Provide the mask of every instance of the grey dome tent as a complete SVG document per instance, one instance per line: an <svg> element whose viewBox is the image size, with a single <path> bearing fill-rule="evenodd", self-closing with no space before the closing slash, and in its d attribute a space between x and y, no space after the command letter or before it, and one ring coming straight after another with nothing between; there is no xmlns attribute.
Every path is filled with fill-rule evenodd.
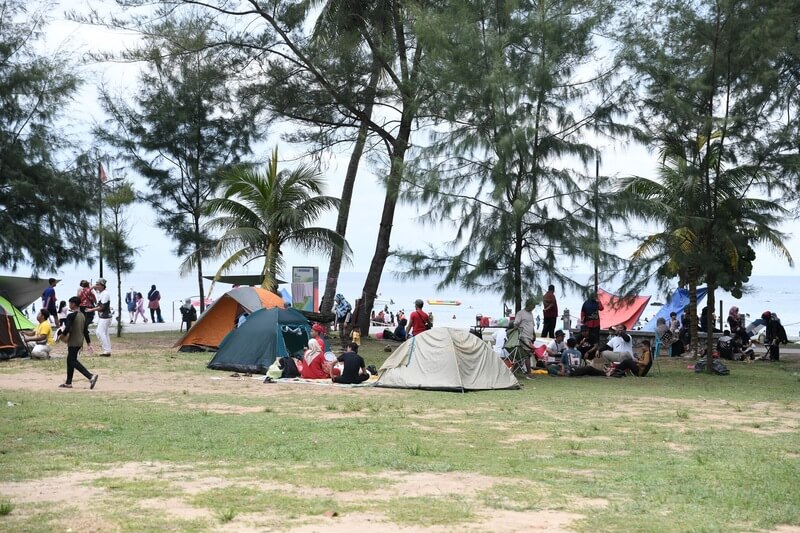
<svg viewBox="0 0 800 533"><path fill-rule="evenodd" d="M254 311L241 326L231 331L222 341L215 356L207 365L209 369L255 373L264 373L277 358L289 355L302 354L310 336L310 327L306 318L299 312L293 309L270 308Z"/></svg>
<svg viewBox="0 0 800 533"><path fill-rule="evenodd" d="M502 389L519 389L519 383L508 368L487 343L466 331L444 327L430 329L404 342L389 356L379 370L379 377L375 385L379 387L458 391Z"/></svg>

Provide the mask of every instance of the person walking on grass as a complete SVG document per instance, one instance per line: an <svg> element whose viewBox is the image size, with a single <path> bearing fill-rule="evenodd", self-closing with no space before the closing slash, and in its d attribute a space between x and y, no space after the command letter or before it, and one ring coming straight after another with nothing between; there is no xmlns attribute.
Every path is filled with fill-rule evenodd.
<svg viewBox="0 0 800 533"><path fill-rule="evenodd" d="M78 360L78 355L83 345L84 337L85 316L80 309L80 298L76 296L69 298L69 307L71 312L67 316L64 327L59 336L59 340L67 343L67 372L66 381L58 386L61 388L72 388L72 383L74 372L76 369L85 377L89 380L90 385L90 389L94 389L98 379L98 374L91 374Z"/></svg>

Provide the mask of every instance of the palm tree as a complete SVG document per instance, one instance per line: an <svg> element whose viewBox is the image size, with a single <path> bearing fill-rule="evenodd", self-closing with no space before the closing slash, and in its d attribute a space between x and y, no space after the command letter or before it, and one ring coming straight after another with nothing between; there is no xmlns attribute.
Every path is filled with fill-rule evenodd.
<svg viewBox="0 0 800 533"><path fill-rule="evenodd" d="M309 8L322 8L314 29L314 40L324 48L340 40L351 53L356 55L365 42L369 43L371 64L369 81L363 93L363 118L358 130L342 187L341 199L335 231L344 238L346 234L354 185L369 133L369 126L367 121L371 119L376 101L378 85L383 66L376 52L384 41L391 40L389 13L385 2L378 0L314 0L308 4ZM337 249L331 254L325 288L320 308L320 312L327 313L332 309L334 296L336 292L343 259L341 251Z"/></svg>
<svg viewBox="0 0 800 533"><path fill-rule="evenodd" d="M276 148L267 166L266 175L249 168L238 168L223 179L221 197L209 200L205 206L207 214L214 217L205 224L204 229L209 232L222 232L210 252L212 257L226 257L215 275L220 276L235 266L245 264L260 258L264 259L262 288L277 291L277 280L285 266L281 252L287 246L293 246L305 251L330 253L338 248L348 260L351 252L348 244L337 232L326 228L309 226L325 211L339 207L339 199L321 195L323 182L314 171L307 167L301 167L291 171L278 171L278 153Z"/></svg>
<svg viewBox="0 0 800 533"><path fill-rule="evenodd" d="M633 254L627 282L638 279L634 286L645 284L653 275L662 283L677 276L681 285L688 285L690 292L690 316L697 316L696 285L704 280L708 287L707 300L711 306L715 300L714 292L718 286L737 293L749 276L754 255L751 245L765 245L793 265L792 257L783 243L785 236L776 229L777 224L789 212L771 199L745 197L753 187L765 182L765 170L757 165L742 165L726 169L719 161L721 147L713 135L709 141L701 140L687 147L675 139L668 139L662 152L659 180L637 177L624 179L618 192L618 215L625 217L634 216L657 224L661 230L644 238ZM691 335L696 347L697 321L692 320ZM706 327L713 331L712 314L708 313ZM713 347L713 338L707 336L707 347L709 354ZM706 171L709 167L714 170L710 182Z"/></svg>

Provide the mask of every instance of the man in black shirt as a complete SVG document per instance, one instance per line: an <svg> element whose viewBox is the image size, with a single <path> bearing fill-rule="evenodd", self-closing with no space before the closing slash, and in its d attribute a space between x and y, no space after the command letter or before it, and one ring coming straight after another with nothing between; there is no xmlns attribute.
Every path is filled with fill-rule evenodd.
<svg viewBox="0 0 800 533"><path fill-rule="evenodd" d="M351 342L346 346L348 351L337 357L338 361L343 363L343 369L341 375L333 377L332 381L336 383L347 384L356 384L364 382L369 378L364 359L357 353L358 347L356 343Z"/></svg>

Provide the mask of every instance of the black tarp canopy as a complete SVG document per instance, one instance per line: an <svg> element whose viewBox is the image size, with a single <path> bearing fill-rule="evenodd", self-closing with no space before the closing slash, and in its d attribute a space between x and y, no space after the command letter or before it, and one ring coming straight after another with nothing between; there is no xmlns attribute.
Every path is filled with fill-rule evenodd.
<svg viewBox="0 0 800 533"><path fill-rule="evenodd" d="M30 277L21 277L0 275L0 293L10 301L17 308L24 309L41 297L43 291L48 285L48 278L34 279Z"/></svg>

